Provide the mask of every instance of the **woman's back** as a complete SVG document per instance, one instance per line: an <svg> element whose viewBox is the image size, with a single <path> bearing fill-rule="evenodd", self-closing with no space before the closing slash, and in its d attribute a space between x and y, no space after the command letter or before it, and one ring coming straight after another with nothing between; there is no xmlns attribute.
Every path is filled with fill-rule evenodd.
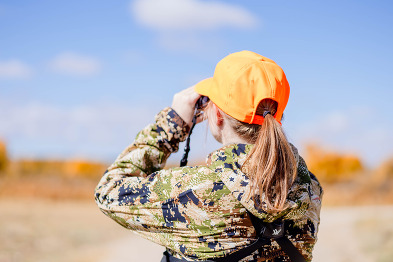
<svg viewBox="0 0 393 262"><path fill-rule="evenodd" d="M175 95L172 106L161 111L156 117L156 121L141 131L131 145L124 150L106 172L96 188L96 202L102 211L123 226L134 231L148 239L166 247L175 258L199 261L229 256L248 246L258 238L254 227L260 225L251 222L250 216L259 218L262 222L285 221L285 236L295 245L294 249L303 262L302 256L308 260L312 259L312 250L317 238L322 190L317 180L308 170L304 161L299 155L295 147L288 143L280 122L289 97L289 85L281 68L271 60L249 51L244 51L230 55L219 62L213 78L202 81L195 88L189 88ZM170 154L178 150L179 143L184 141L197 120L195 106L202 94L210 99L204 115L208 119L212 134L224 147L210 154L205 165L190 167L181 167L163 170L166 161ZM289 261L287 251L278 239L262 246L240 261Z"/></svg>
<svg viewBox="0 0 393 262"><path fill-rule="evenodd" d="M270 223L279 217L290 221L287 234L304 256L311 260L311 252L316 240L319 221L320 200L322 191L316 179L308 171L303 159L296 154L298 161L298 175L289 192L285 210L277 214L269 214L259 209L247 195L250 191L249 179L240 169L253 145L235 144L226 146L210 154L207 160L207 165L191 167L180 167L156 172L145 178L134 176L123 178L122 174L139 174L159 167L161 163L155 160L155 156L160 155L166 160L165 152L171 151L164 147L158 147L165 141L173 143L175 139L169 140L164 131L157 137L157 130L171 130L171 125L164 126L164 121L159 121L161 126L150 125L143 130L131 146L116 161L110 168L97 187L96 198L101 210L122 225L150 240L166 247L173 252L175 257L182 257L204 259L219 257L240 249L255 241L255 231L245 209ZM276 243L265 247L255 253L253 257L268 259L283 254ZM166 114L164 109L158 119ZM145 155L141 158L134 155L140 156L142 151ZM151 146L145 145L147 140ZM171 132L177 133L180 129Z"/></svg>

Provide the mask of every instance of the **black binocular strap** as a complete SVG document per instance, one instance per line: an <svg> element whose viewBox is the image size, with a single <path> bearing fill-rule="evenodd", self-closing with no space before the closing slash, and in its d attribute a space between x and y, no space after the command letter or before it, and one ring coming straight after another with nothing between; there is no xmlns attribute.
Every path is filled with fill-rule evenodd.
<svg viewBox="0 0 393 262"><path fill-rule="evenodd" d="M186 140L186 144L184 149L184 153L180 163L180 167L186 166L188 162L188 155L190 151L190 138L193 130L196 124L197 118L194 114L194 116L192 120L192 125L189 131L189 132L188 136Z"/></svg>

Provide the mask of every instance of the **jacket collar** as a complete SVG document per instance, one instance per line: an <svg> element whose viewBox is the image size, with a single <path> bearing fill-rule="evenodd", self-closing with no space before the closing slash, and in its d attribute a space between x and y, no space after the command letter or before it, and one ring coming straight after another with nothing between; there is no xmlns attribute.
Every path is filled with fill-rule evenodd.
<svg viewBox="0 0 393 262"><path fill-rule="evenodd" d="M309 183L303 183L309 180L302 179L298 176L289 191L285 209L279 213L267 213L264 203L261 204L265 207L262 209L252 200L251 191L250 181L246 174L242 172L241 168L247 158L248 154L254 145L248 144L230 144L212 152L207 158L207 163L210 169L214 170L231 192L234 197L248 210L256 216L268 222L273 221L279 217L292 218L303 215L308 206L309 198L308 191ZM302 166L304 162L299 156L297 149L291 144L298 164L298 174L300 167L305 168Z"/></svg>

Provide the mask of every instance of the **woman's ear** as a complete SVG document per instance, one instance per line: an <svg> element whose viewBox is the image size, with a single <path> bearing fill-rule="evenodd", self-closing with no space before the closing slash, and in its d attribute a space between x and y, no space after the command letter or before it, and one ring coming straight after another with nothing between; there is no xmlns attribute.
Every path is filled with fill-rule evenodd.
<svg viewBox="0 0 393 262"><path fill-rule="evenodd" d="M215 121L216 119L216 125L220 127L222 126L223 122L223 117L220 111L216 105L214 104L213 103L214 112L216 117Z"/></svg>

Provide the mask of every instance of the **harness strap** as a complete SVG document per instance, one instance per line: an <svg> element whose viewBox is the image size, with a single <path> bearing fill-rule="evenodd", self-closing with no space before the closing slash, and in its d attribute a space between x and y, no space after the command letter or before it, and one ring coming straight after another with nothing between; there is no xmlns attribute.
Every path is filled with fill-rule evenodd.
<svg viewBox="0 0 393 262"><path fill-rule="evenodd" d="M246 247L228 255L223 257L209 260L205 260L204 262L237 262L242 259L250 255L255 251L263 246L271 243L271 239L273 239L279 244L281 248L289 257L292 262L307 262L298 250L293 244L285 235L285 225L284 221L280 220L275 221L271 223L264 222L260 219L247 210L247 212L256 231L256 234L258 238L256 241ZM184 262L187 260L175 258L166 251L165 250L164 256L161 262Z"/></svg>
<svg viewBox="0 0 393 262"><path fill-rule="evenodd" d="M298 250L293 244L287 237L284 237L276 239L275 240L290 258L292 262L304 262L306 261L303 256L302 256Z"/></svg>
<svg viewBox="0 0 393 262"><path fill-rule="evenodd" d="M267 244L271 244L269 239L258 238L257 241L256 241L248 246L229 255L224 257L218 258L213 259L212 261L217 262L237 262L247 256L251 255L254 251Z"/></svg>
<svg viewBox="0 0 393 262"><path fill-rule="evenodd" d="M255 229L257 233L258 239L268 238L273 239L279 244L281 248L289 257L292 262L306 262L306 261L297 248L293 244L285 235L285 225L284 221L280 220L275 221L271 223L264 222L260 219L247 210L247 212Z"/></svg>

